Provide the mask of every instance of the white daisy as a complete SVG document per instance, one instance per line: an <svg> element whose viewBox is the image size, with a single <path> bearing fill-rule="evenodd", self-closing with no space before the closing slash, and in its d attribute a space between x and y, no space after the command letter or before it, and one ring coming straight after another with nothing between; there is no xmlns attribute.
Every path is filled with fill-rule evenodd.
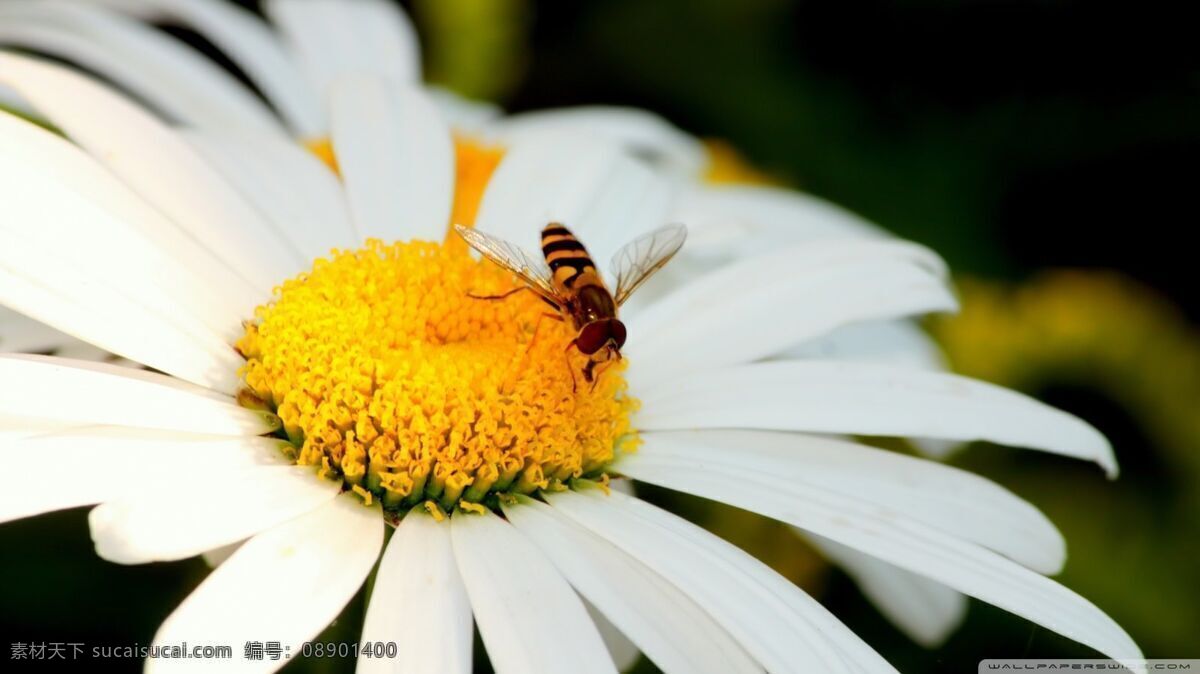
<svg viewBox="0 0 1200 674"><path fill-rule="evenodd" d="M71 1L12 0L0 7L0 42L71 59L114 81L176 123L221 135L242 131L298 140L315 146L336 148L339 160L355 171L360 148L384 144L400 150L401 138L381 138L370 129L405 106L403 89L420 85L419 47L410 21L393 3L379 0L269 0L263 4L270 24L248 11L221 0L103 0ZM703 179L719 161L699 142L648 111L608 107L569 108L505 116L494 106L471 102L435 88L426 90L459 137L510 147L529 139L579 134L614 141L668 177L671 219L690 223L690 244L685 255L710 265L790 242L831 238L881 237L880 229L827 202L793 191L766 186L719 184ZM236 79L188 46L129 16L144 20L162 20L184 24L202 34L235 62L271 105L266 105ZM367 208L376 195L365 187L351 193L351 208ZM543 157L529 157L524 171L548 171ZM688 267L686 259L670 268L677 275ZM325 93L333 94L333 105L326 104ZM648 197L667 198L661 190Z"/></svg>
<svg viewBox="0 0 1200 674"><path fill-rule="evenodd" d="M173 130L107 90L57 67L11 56L0 59L0 78L68 135L70 143L16 119L0 119L5 198L20 215L1 228L0 302L176 378L68 361L10 357L0 362L8 386L0 396L6 450L22 457L35 450L66 483L52 492L16 483L3 495L6 519L95 502L92 526L100 555L128 563L185 557L250 539L164 625L157 639L231 642L272 637L294 645L318 633L357 589L382 546L383 521L406 512L384 557L363 639L397 641L417 672L432 662L466 666L472 613L499 668L523 671L567 657L602 667L608 661L571 585L663 668L882 669L887 664L795 587L730 546L634 498L602 495L573 473L624 475L721 500L795 524L828 540L830 550L859 550L1018 613L1112 655L1133 657L1137 647L1095 607L1038 574L1056 572L1064 558L1061 538L1036 510L992 484L953 469L793 431L991 440L1089 458L1115 470L1104 438L1081 422L1022 397L966 379L867 364L769 359L848 323L952 308L937 258L920 247L889 241L811 243L731 263L630 312L630 392L643 406L631 419L615 379L572 404L573 417L517 395L552 430L559 419L576 442L546 443L557 453L521 463L513 478L443 457L441 486L421 464L402 473L359 446L335 414L383 403L461 392L462 369L489 372L494 344L437 356L447 338L472 339L483 325L533 360L545 359L550 340L528 349L521 307L485 309L463 297L478 284L499 283L495 269L412 243L385 248L403 275L367 266L377 255L346 255L289 286L246 335L240 325L278 284L336 245L352 250L366 233L392 240L441 239L451 214L467 209L486 150L457 162L446 125L421 92L359 76L336 78L335 92L355 92L348 113L396 104L405 115L379 114L336 149L346 189L311 156L269 133ZM670 216L676 203L669 183L606 144L559 133L512 141L478 206L477 227L523 240L549 219L569 221L597 255ZM313 369L314 353L336 346L351 306L369 318L384 301L431 296L428 305L389 307L388 340L412 320L428 328L406 355L445 360L395 388L367 381L370 401L354 399L353 371ZM302 459L376 502L362 509L333 481L289 465L269 434L279 418L231 404L243 387L234 341L248 353L251 385L283 419ZM597 430L633 423L642 448L613 458ZM441 526L422 514L425 501L448 508L482 502L505 513L456 514ZM538 387L567 386L560 350L534 370ZM483 446L515 447L512 426L472 430ZM436 431L445 420L408 416L384 430L408 433ZM226 598L254 587L262 605L234 607ZM421 630L393 625L415 612L423 616ZM317 410L281 406L300 392ZM409 291L377 298L385 280ZM333 435L311 443L322 420ZM196 498L180 505L173 497L182 487ZM433 587L411 582L434 573Z"/></svg>
<svg viewBox="0 0 1200 674"><path fill-rule="evenodd" d="M432 159L420 172L446 176L444 135L382 134L396 117L419 121L411 128L437 126L419 92L419 49L409 20L392 3L372 0L272 0L263 4L271 23L222 0L106 0L85 2L18 0L0 6L0 42L40 51L81 63L124 87L171 120L195 130L191 138L210 161L237 178L245 197L286 227L294 222L318 232L328 213L287 197L294 179L315 180L311 170L272 171L269 164L298 162L278 141L303 143L332 160L334 147L349 184L348 201L363 234L383 235L399 215L396 205L405 201L406 167L393 159L420 148ZM801 193L763 185L717 184L704 178L722 163L704 145L648 111L606 107L561 109L504 117L495 106L470 102L435 88L425 90L457 135L459 168L485 180L501 148L510 148L497 181L536 186L577 172L576 158L562 153L558 138L575 136L612 141L661 177L647 184L644 199L665 202L665 220L688 222L691 240L681 256L632 300L635 307L715 267L794 242L882 238L884 232L836 206ZM939 352L926 335L908 320L892 318L908 308L874 309L877 321L854 320L775 354L795 358L818 357L887 362L937 371L946 369ZM924 581L850 552L830 556L849 568L866 594L900 627L922 643L935 644L957 626L965 612L966 598L935 585L920 588L920 595L941 597L921 610L895 611ZM485 209L480 227L532 246L536 230L523 224L543 218L542 201L505 188L511 199L504 207ZM206 37L236 63L270 103L270 108L234 78L191 48L137 20L162 20L185 24ZM73 340L59 340L37 351L76 356L103 357L105 352ZM622 230L598 232L588 245L602 255L616 248ZM929 454L941 456L959 444L918 438L915 446ZM429 235L441 226L443 204L420 216ZM26 320L0 322L0 332L46 331ZM596 152L592 169L601 174L616 157ZM242 135L253 135L258 158L244 151ZM474 220L474 207L451 215L455 221ZM433 137L438 147L418 147ZM326 105L323 94L332 93L333 105ZM601 221L619 215L594 213Z"/></svg>
<svg viewBox="0 0 1200 674"><path fill-rule="evenodd" d="M410 21L390 1L274 0L263 5L272 24L243 9L219 0L90 0L86 2L17 0L0 5L0 43L28 48L76 61L122 85L173 121L215 135L227 136L242 131L298 140L331 154L334 146L348 171L359 171L361 148L387 144L398 151L404 140L375 135L380 118L396 114L404 104L398 88L420 83L419 49ZM713 266L787 242L836 238L870 238L884 235L878 228L831 204L797 192L760 185L715 184L702 178L721 162L700 143L649 112L627 108L593 107L554 110L504 117L494 106L467 101L435 88L427 90L459 136L487 145L510 147L534 139L575 133L614 141L661 172L667 180L653 195L671 201L671 220L689 223L691 244L666 274L676 283ZM889 322L832 333L805 347L850 358L897 358L930 369L945 369L939 354L922 332L906 321ZM183 23L208 38L237 64L271 104L269 108L238 81L188 46L130 17ZM375 209L386 186L365 186L350 192L352 209ZM507 171L546 171L547 158L526 153L525 162L511 157ZM660 279L634 301L647 299L671 283ZM334 87L335 80L351 72L355 81ZM326 105L322 93L333 91L334 106ZM224 156L224 164L235 164L245 158ZM553 142L532 145L552 152ZM10 94L2 100L20 101Z"/></svg>

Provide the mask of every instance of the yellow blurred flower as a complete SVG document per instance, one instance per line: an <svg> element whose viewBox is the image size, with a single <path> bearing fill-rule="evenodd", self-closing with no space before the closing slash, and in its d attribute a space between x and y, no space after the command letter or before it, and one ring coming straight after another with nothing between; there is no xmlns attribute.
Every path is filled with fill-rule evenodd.
<svg viewBox="0 0 1200 674"><path fill-rule="evenodd" d="M1153 444L1200 469L1200 455L1193 450L1200 444L1200 417L1195 413L1200 397L1200 334L1173 305L1150 289L1113 271L1056 270L1017 287L974 279L958 279L963 308L959 315L932 324L955 371L1021 390L1035 390L1049 383L1076 384L1100 390L1138 419Z"/></svg>

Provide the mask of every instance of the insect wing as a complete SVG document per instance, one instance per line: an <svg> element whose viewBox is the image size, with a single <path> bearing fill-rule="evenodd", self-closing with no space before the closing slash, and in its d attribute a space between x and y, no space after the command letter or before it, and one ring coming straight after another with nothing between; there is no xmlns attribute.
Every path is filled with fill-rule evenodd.
<svg viewBox="0 0 1200 674"><path fill-rule="evenodd" d="M559 306L565 304L555 290L552 281L552 273L545 261L530 254L518 246L475 229L468 228L455 224L455 230L469 245L491 261L518 276L533 290L546 299Z"/></svg>
<svg viewBox="0 0 1200 674"><path fill-rule="evenodd" d="M639 287L665 265L680 249L686 240L687 230L683 224L671 224L655 230L628 243L615 254L612 261L612 271L616 280L616 288L614 299L618 306L624 303L632 294Z"/></svg>

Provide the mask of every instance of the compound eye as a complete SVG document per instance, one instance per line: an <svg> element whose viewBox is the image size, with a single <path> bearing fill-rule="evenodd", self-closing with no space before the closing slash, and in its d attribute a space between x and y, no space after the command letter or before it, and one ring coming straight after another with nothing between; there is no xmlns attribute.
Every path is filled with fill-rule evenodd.
<svg viewBox="0 0 1200 674"><path fill-rule="evenodd" d="M625 343L627 335L626 328L620 320L613 320L611 323L611 329L610 334L615 341L618 349L622 348Z"/></svg>
<svg viewBox="0 0 1200 674"><path fill-rule="evenodd" d="M590 323L584 326L575 341L577 347L584 355L592 355L602 348L607 341L608 337L608 332L607 327L604 322L599 321Z"/></svg>

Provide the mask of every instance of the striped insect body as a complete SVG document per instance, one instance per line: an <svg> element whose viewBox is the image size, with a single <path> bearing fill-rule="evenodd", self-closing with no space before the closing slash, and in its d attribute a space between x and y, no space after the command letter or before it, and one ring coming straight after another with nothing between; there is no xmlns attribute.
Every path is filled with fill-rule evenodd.
<svg viewBox="0 0 1200 674"><path fill-rule="evenodd" d="M613 258L612 269L616 292L611 292L586 248L572 232L560 223L551 223L542 230L541 239L542 256L537 257L508 242L479 231L456 225L455 230L469 245L491 261L515 274L525 285L518 290L531 290L555 309L560 320L569 321L577 335L568 346L589 357L583 372L586 381L594 382L596 366L619 359L628 334L618 316L619 307L647 280L676 254L686 239L686 227L678 224L662 227L632 241L620 249ZM480 299L499 299L510 294Z"/></svg>

